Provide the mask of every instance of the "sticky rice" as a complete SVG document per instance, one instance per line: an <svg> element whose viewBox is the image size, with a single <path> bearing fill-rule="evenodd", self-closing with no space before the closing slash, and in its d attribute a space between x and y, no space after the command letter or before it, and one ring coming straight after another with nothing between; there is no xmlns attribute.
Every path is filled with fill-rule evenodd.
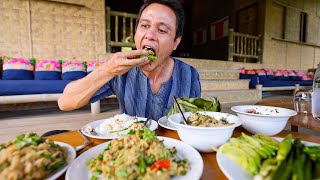
<svg viewBox="0 0 320 180"><path fill-rule="evenodd" d="M130 116L126 114L118 114L113 117L107 119L98 126L99 127L94 128L94 131L98 134L102 135L103 136L107 136L111 135L111 134L116 136L126 134L128 133L130 129L135 128L135 126L139 124L139 123L136 122L141 122L146 121L146 118L143 118L134 116Z"/></svg>

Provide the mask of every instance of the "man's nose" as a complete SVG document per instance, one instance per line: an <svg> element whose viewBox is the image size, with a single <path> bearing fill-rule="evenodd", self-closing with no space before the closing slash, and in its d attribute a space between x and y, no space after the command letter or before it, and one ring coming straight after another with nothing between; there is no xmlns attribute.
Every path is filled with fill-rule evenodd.
<svg viewBox="0 0 320 180"><path fill-rule="evenodd" d="M156 29L154 28L149 28L146 33L145 38L149 40L156 40Z"/></svg>

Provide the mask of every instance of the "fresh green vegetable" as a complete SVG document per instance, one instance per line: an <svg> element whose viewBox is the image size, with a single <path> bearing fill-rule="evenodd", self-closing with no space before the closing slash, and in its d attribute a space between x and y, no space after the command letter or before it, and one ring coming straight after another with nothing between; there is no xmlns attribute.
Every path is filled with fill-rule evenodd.
<svg viewBox="0 0 320 180"><path fill-rule="evenodd" d="M35 145L36 146L45 141L45 138L38 136L35 134L33 133L29 133L31 134L22 134L18 136L17 137L14 143L15 143L15 144L18 149L22 149L23 147L31 145Z"/></svg>
<svg viewBox="0 0 320 180"><path fill-rule="evenodd" d="M280 143L279 146L279 150L278 150L276 158L278 162L280 162L285 159L286 159L287 156L290 152L292 145L292 135L291 134L287 135Z"/></svg>
<svg viewBox="0 0 320 180"><path fill-rule="evenodd" d="M207 100L202 98L177 98L177 101L181 108L183 112L194 112L194 113L198 111L207 111L220 112L221 110L221 105L219 101L215 96L212 101ZM169 112L167 116L168 117L173 114L178 113L179 113L179 111L178 107L174 103Z"/></svg>
<svg viewBox="0 0 320 180"><path fill-rule="evenodd" d="M305 146L303 151L309 155L312 160L317 162L320 163L320 146L307 146L306 148Z"/></svg>

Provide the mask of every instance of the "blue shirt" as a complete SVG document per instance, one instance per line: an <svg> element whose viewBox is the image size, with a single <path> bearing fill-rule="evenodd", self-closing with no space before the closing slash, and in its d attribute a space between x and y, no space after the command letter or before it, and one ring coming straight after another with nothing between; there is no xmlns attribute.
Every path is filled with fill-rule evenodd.
<svg viewBox="0 0 320 180"><path fill-rule="evenodd" d="M143 73L140 67L133 68L123 75L117 76L111 80L97 91L91 99L90 102L95 102L105 97L113 94L117 96L120 106L120 112L133 116L146 117L152 119L157 120L166 115L167 115L173 103L173 96L180 97L201 97L201 87L199 78L199 74L195 68L177 59L173 58L174 62L174 68L172 76L167 82L163 84L160 90L157 94L153 94L151 88L149 80Z"/></svg>

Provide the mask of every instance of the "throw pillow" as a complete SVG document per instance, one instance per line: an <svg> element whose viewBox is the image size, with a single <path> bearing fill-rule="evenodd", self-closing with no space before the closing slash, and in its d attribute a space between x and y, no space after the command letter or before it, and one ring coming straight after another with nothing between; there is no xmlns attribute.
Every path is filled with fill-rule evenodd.
<svg viewBox="0 0 320 180"><path fill-rule="evenodd" d="M59 62L59 60L36 60L35 71L35 80L60 80L61 78L61 66Z"/></svg>
<svg viewBox="0 0 320 180"><path fill-rule="evenodd" d="M290 81L288 80L290 80L288 71L286 70L283 71L283 76L282 80Z"/></svg>
<svg viewBox="0 0 320 180"><path fill-rule="evenodd" d="M293 81L295 81L299 80L296 74L293 70L289 70L288 73L289 79Z"/></svg>
<svg viewBox="0 0 320 180"><path fill-rule="evenodd" d="M256 74L261 75L266 75L266 73L264 69L257 69L255 70Z"/></svg>
<svg viewBox="0 0 320 180"><path fill-rule="evenodd" d="M93 71L100 66L103 62L96 62L92 61L88 61L86 62L87 66L87 73L89 73Z"/></svg>
<svg viewBox="0 0 320 180"><path fill-rule="evenodd" d="M302 80L303 73L301 71L297 70L295 71L297 80L300 80L298 81Z"/></svg>
<svg viewBox="0 0 320 180"><path fill-rule="evenodd" d="M34 62L35 61L21 58L13 58L5 57L3 61L3 74L2 79L5 80L32 80L33 78Z"/></svg>
<svg viewBox="0 0 320 180"><path fill-rule="evenodd" d="M241 68L239 69L240 73L241 74L245 74L245 68Z"/></svg>
<svg viewBox="0 0 320 180"><path fill-rule="evenodd" d="M68 62L63 62L62 65L62 79L65 80L75 80L80 79L86 76L86 63L84 62L76 62L70 61Z"/></svg>
<svg viewBox="0 0 320 180"><path fill-rule="evenodd" d="M278 80L283 80L284 78L282 70L276 70L275 73L275 79Z"/></svg>
<svg viewBox="0 0 320 180"><path fill-rule="evenodd" d="M256 70L251 70L247 69L249 70L245 70L245 74L256 74L255 71Z"/></svg>
<svg viewBox="0 0 320 180"><path fill-rule="evenodd" d="M266 72L267 78L270 80L274 80L275 78L275 77L274 73L272 69L267 69Z"/></svg>

